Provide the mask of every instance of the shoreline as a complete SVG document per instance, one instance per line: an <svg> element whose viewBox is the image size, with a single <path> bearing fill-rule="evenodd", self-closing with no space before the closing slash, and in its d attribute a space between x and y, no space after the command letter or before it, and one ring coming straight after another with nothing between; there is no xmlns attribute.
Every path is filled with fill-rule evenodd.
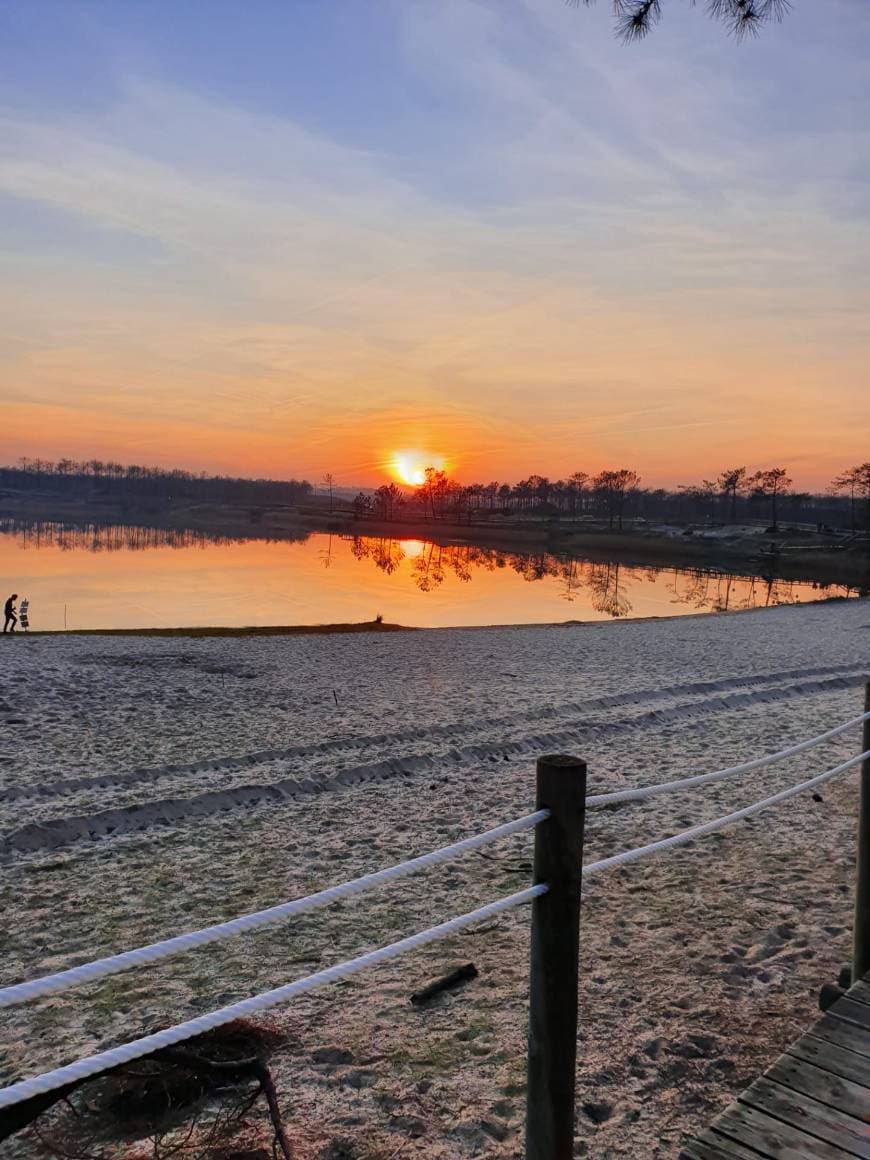
<svg viewBox="0 0 870 1160"><path fill-rule="evenodd" d="M689 621L714 617L741 617L783 607L815 608L819 606L870 600L864 596L827 596L814 600L791 604L653 616L624 617L607 620L571 619L562 621L516 622L473 625L420 626L380 622L343 622L307 625L223 626L192 626L34 630L9 634L18 637L133 636L137 637L218 638L230 637L245 638L317 635L349 635L391 633L418 633L473 632L530 629L553 629L608 626L637 623Z"/></svg>
<svg viewBox="0 0 870 1160"><path fill-rule="evenodd" d="M410 632L425 631L411 626L373 621L302 625L230 626L194 626L34 630L26 632L16 630L15 637L56 636L62 637L104 635L118 636L175 637L266 637L308 635L338 635L345 634Z"/></svg>

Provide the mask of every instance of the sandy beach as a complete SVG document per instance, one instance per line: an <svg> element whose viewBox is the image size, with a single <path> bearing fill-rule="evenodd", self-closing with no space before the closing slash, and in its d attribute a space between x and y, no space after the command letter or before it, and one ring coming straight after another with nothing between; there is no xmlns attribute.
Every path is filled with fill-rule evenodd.
<svg viewBox="0 0 870 1160"><path fill-rule="evenodd" d="M44 637L4 640L0 660L0 851L4 950L0 983L14 982L261 908L373 870L518 817L534 807L534 758L543 752L574 752L588 761L590 792L671 780L772 752L859 714L870 661L870 608L864 600L729 615L586 625L246 638ZM824 787L700 842L588 880L582 910L577 1156L669 1157L813 1019L819 988L849 959L857 778L851 772ZM529 914L524 908L275 1010L268 1020L287 1040L272 1064L297 1159L519 1157L522 1150ZM17 1079L266 989L395 939L529 885L531 837L522 835L423 875L307 916L1 1014L0 1079ZM857 752L858 730L781 764L697 790L588 813L586 860L607 856L716 817L836 764ZM424 1009L409 1005L410 992L453 967L471 960L480 977ZM48 1156L35 1137L23 1134L7 1144L8 1156ZM246 1132L263 1147L270 1139L265 1118L253 1113ZM110 1156L141 1155L119 1144Z"/></svg>

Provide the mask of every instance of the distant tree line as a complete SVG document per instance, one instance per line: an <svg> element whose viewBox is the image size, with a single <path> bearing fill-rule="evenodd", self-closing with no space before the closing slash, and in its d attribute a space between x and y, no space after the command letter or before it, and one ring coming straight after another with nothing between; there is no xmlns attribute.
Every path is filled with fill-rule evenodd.
<svg viewBox="0 0 870 1160"><path fill-rule="evenodd" d="M35 491L46 490L72 497L92 497L96 495L120 499L158 501L181 499L205 501L251 503L297 503L311 494L313 486L305 480L252 479L209 475L182 470L107 462L99 460L79 461L64 459L54 462L37 458L22 458L16 466L0 467L0 487Z"/></svg>
<svg viewBox="0 0 870 1160"><path fill-rule="evenodd" d="M764 521L776 529L780 520L870 530L870 461L848 469L833 480L826 495L792 491L792 481L785 468L776 466L750 474L744 466L725 469L714 479L680 487L675 490L642 488L640 474L628 468L610 469L591 474L581 471L554 481L537 473L512 485L496 481L462 485L437 469L427 468L423 485L408 492L393 483L383 485L370 495L360 492L352 503L357 518L373 517L384 520L424 518L433 521L459 522L507 516L564 519L592 519L606 522L609 529L622 528L624 519L730 524Z"/></svg>
<svg viewBox="0 0 870 1160"><path fill-rule="evenodd" d="M593 474L581 470L555 481L537 473L513 484L496 481L463 485L435 467L426 468L423 485L405 490L394 483L383 485L370 494L360 492L352 502L356 518L401 519L459 523L504 518L566 519L603 521L610 529L622 529L625 520L727 524L762 521L777 529L780 520L870 531L870 461L844 470L822 495L794 491L786 467L776 466L750 473L743 466L724 469L714 478L672 489L642 487L640 474L630 468L606 469ZM308 480L248 479L96 460L52 462L38 458L22 458L16 466L0 467L0 488L40 491L85 498L103 497L122 501L159 503L179 499L220 503L298 504L314 494ZM335 476L324 477L332 494ZM330 511L338 500L330 493Z"/></svg>

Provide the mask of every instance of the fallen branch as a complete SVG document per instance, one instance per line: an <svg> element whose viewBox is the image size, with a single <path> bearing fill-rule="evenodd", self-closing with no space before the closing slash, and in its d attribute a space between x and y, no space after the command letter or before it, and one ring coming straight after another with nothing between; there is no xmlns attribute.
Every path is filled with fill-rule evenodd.
<svg viewBox="0 0 870 1160"><path fill-rule="evenodd" d="M156 1067L143 1073L142 1063L114 1068L66 1085L54 1091L35 1096L0 1112L0 1141L32 1124L59 1102L64 1101L77 1120L82 1114L69 1102L69 1096L80 1087L95 1081L116 1080L114 1101L121 1102L129 1115L132 1109L130 1102L148 1098L148 1087L156 1082L166 1084L173 1071L179 1069L195 1078L198 1086L184 1101L196 1102L210 1090L215 1091L250 1080L256 1081L257 1087L243 1103L246 1112L261 1094L265 1097L274 1134L275 1146L285 1160L293 1160L291 1146L281 1117L274 1080L267 1064L260 1055L245 1055L238 1058L215 1058L184 1046L173 1046L142 1058ZM232 1038L232 1032L246 1034L247 1028L230 1025L228 1039L211 1033L191 1041L202 1048L212 1047L217 1051L238 1050L240 1044ZM101 1116L100 1108L88 1108L90 1115ZM195 1130L195 1116L190 1127L189 1136ZM171 1097L165 1111L173 1109ZM250 1050L250 1034L246 1035Z"/></svg>
<svg viewBox="0 0 870 1160"><path fill-rule="evenodd" d="M469 963L453 971L447 975L411 995L411 1003L417 1005L424 1003L441 993L455 988L461 984L478 976L479 972L473 963Z"/></svg>

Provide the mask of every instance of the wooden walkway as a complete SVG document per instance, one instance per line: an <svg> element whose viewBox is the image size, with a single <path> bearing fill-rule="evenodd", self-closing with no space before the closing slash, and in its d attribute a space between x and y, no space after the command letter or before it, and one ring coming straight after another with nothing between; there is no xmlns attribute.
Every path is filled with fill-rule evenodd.
<svg viewBox="0 0 870 1160"><path fill-rule="evenodd" d="M807 1033L789 1047L770 1069L747 1089L697 1139L684 1147L679 1160L759 1160L766 1157L782 1160L838 1160L855 1156L870 1160L870 974L839 999Z"/></svg>

